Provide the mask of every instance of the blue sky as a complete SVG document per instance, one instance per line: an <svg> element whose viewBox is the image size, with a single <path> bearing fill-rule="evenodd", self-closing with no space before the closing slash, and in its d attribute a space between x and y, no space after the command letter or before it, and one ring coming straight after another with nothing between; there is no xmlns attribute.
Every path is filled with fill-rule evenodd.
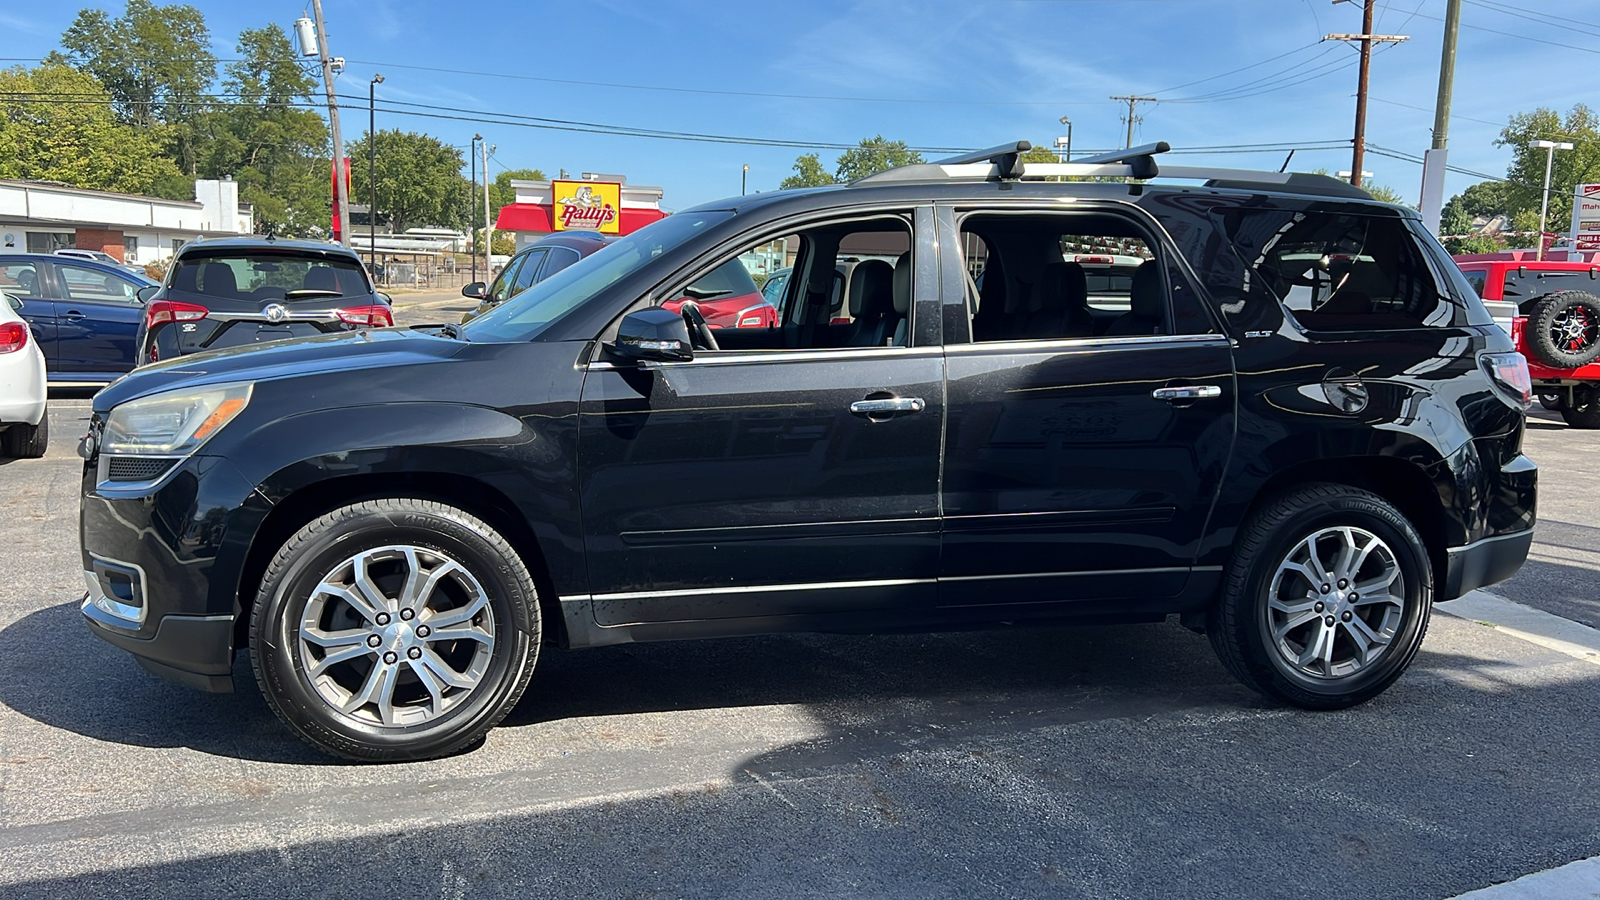
<svg viewBox="0 0 1600 900"><path fill-rule="evenodd" d="M983 147L1021 138L1048 143L1066 132L1058 117L1072 118L1074 152L1122 146L1126 106L1106 98L1129 93L1162 98L1142 106L1134 143L1164 138L1176 148L1349 141L1353 126L1356 52L1322 35L1361 30L1358 5L1317 0L894 0L748 4L716 0L619 0L460 4L398 0L324 0L332 52L350 60L340 92L364 95L370 75L381 71L379 127L422 130L464 148L475 130L498 147L489 167L625 173L631 182L664 187L664 205L675 210L740 192L741 166L748 164L750 191L775 189L804 149L654 139L425 118L380 111L383 101L660 130L802 142L851 143L875 134L927 148ZM1565 111L1586 98L1582 86L1600 50L1600 4L1590 0L1464 0L1450 144L1452 166L1503 176L1511 153L1492 144L1509 115L1543 105ZM1418 156L1429 146L1446 0L1379 0L1375 32L1409 34L1410 40L1374 55L1368 144ZM81 4L64 0L0 10L8 58L40 56L52 49ZM232 57L238 30L274 21L288 29L303 10L302 2L196 0L210 26L218 57ZM1365 169L1415 201L1421 166L1369 153ZM1185 155L1183 163L1278 169L1285 151ZM1347 149L1297 152L1291 168L1349 169ZM346 114L347 137L365 130L365 108ZM1453 194L1478 179L1452 173L1447 188ZM830 170L839 150L819 151Z"/></svg>

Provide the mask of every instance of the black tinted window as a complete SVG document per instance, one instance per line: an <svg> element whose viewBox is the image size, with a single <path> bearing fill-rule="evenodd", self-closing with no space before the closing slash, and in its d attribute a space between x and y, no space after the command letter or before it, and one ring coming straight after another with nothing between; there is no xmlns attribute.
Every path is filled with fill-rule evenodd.
<svg viewBox="0 0 1600 900"><path fill-rule="evenodd" d="M514 296L532 285L540 269L540 265L546 254L546 250L540 249L529 253L517 271L508 296Z"/></svg>
<svg viewBox="0 0 1600 900"><path fill-rule="evenodd" d="M1263 211L1243 214L1242 220L1264 217L1274 227L1250 265L1265 287L1278 297L1296 321L1307 329L1340 331L1444 325L1452 322L1453 312L1423 254L1399 217L1312 209L1298 212ZM1264 230L1249 228L1259 237Z"/></svg>

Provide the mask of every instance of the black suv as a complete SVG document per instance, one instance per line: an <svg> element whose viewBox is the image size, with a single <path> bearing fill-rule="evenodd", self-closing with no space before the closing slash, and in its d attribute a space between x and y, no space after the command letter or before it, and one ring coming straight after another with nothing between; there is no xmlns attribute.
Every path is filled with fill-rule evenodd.
<svg viewBox="0 0 1600 900"><path fill-rule="evenodd" d="M136 361L140 364L210 350L253 345L264 342L394 324L389 300L375 290L357 253L337 244L267 238L230 238L192 242L179 249L162 286L143 288L138 294L146 303L137 338Z"/></svg>
<svg viewBox="0 0 1600 900"><path fill-rule="evenodd" d="M1341 708L1370 699L1395 682L1420 648L1432 603L1510 577L1526 558L1534 523L1536 466L1520 452L1530 388L1522 358L1415 214L1323 176L1157 168L1157 145L1065 165L1022 167L1019 144L938 164L894 169L845 186L737 198L678 213L609 245L463 326L367 330L148 365L97 395L84 450L82 534L88 626L162 676L209 690L229 690L235 650L246 649L268 703L297 734L330 753L356 759L413 759L449 753L477 741L519 701L543 648L775 632L946 629L1017 623L1179 620L1209 635L1226 666L1249 686L1301 708ZM692 300L675 313L659 306L706 273L757 248L792 265L775 328L710 330ZM1124 288L1089 292L1081 254L1141 258ZM831 310L837 259L856 258L845 308ZM1143 183L1159 173L1199 184Z"/></svg>

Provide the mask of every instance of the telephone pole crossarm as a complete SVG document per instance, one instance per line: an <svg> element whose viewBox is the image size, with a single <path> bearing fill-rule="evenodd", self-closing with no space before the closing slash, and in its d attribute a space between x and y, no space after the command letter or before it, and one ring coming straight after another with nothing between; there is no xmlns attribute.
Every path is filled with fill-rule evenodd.
<svg viewBox="0 0 1600 900"><path fill-rule="evenodd" d="M1409 36L1405 35L1352 34L1337 33L1324 35L1323 41L1334 40L1352 42L1397 43L1409 40Z"/></svg>
<svg viewBox="0 0 1600 900"><path fill-rule="evenodd" d="M1141 102L1152 103L1159 102L1158 98L1142 96L1125 95L1121 96L1111 96L1109 99L1128 103L1128 113L1125 121L1127 125L1127 140L1126 147L1132 147L1133 128L1136 123L1142 121L1142 117L1136 116L1136 105Z"/></svg>

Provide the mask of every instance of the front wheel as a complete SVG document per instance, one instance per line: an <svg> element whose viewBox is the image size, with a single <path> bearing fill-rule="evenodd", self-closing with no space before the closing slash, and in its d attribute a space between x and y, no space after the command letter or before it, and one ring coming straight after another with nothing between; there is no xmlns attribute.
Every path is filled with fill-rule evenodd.
<svg viewBox="0 0 1600 900"><path fill-rule="evenodd" d="M536 592L526 567L509 543L486 523L461 510L435 502L401 498L365 501L335 510L306 525L280 548L266 570L251 619L251 659L268 706L301 738L333 756L372 761L411 760L449 755L479 740L510 711L525 690L536 661L541 627Z"/></svg>
<svg viewBox="0 0 1600 900"><path fill-rule="evenodd" d="M1265 695L1307 709L1339 709L1362 703L1387 689L1404 672L1422 644L1430 613L1434 583L1426 549L1412 524L1380 496L1342 485L1322 484L1299 488L1269 503L1243 526L1222 597L1210 615L1207 631L1222 663L1243 683Z"/></svg>
<svg viewBox="0 0 1600 900"><path fill-rule="evenodd" d="M1581 385L1573 390L1573 403L1563 405L1560 411L1563 419L1569 427L1580 429L1600 429L1600 386Z"/></svg>

